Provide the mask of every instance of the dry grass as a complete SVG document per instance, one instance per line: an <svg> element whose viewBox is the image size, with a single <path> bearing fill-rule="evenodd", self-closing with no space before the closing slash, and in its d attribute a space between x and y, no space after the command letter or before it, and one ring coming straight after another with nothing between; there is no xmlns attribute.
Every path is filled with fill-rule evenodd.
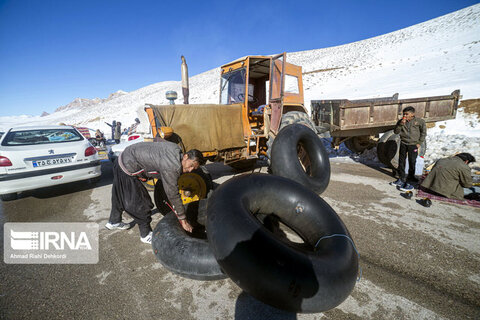
<svg viewBox="0 0 480 320"><path fill-rule="evenodd" d="M480 117L480 99L470 99L466 100L462 100L460 103L459 108L463 108L463 111L466 113L472 114L476 114L479 119Z"/></svg>

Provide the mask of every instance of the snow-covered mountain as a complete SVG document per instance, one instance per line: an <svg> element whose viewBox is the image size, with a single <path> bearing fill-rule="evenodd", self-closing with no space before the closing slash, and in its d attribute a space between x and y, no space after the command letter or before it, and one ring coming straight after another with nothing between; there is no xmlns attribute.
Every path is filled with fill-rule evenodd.
<svg viewBox="0 0 480 320"><path fill-rule="evenodd" d="M102 103L105 103L111 100L124 95L128 94L128 93L122 90L118 90L117 92L110 94L108 98L104 99L98 98L91 99L79 98L74 99L73 101L68 104L64 106L59 107L54 111L57 112L61 112L66 110L75 109L89 109L89 108Z"/></svg>
<svg viewBox="0 0 480 320"><path fill-rule="evenodd" d="M305 99L308 108L310 100L347 98L352 99L387 96L399 93L399 99L406 98L449 94L459 88L464 99L480 98L480 3L441 17L394 32L369 39L335 47L288 53L286 61L303 66ZM164 81L130 92L119 91L104 99L76 99L70 104L60 107L53 113L44 117L34 116L0 117L0 131L17 124L56 124L60 122L102 130L107 133L110 129L104 122L121 121L125 127L130 125L137 116L137 109L146 103L159 104L169 104L164 95L167 90L177 90L181 101L181 83L177 81ZM435 150L426 157L437 157L450 154L460 148L465 149L463 141L468 141L468 148L471 152L472 141L475 155L480 159L480 145L474 143L480 135L480 126L478 117L474 114L465 113L460 109L456 120L449 121L429 130L430 150ZM190 78L190 103L218 103L220 68L216 68ZM448 150L439 151L434 147L437 135L442 136L447 142L452 139L460 141L458 145L441 147Z"/></svg>

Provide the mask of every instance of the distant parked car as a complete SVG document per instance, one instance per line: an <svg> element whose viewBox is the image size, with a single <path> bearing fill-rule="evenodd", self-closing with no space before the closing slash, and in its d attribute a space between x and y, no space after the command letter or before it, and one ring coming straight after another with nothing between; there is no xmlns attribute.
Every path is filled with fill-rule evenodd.
<svg viewBox="0 0 480 320"><path fill-rule="evenodd" d="M19 127L8 130L0 139L0 198L5 201L16 199L19 192L60 184L95 178L101 176L100 161L96 150L82 134L72 126L39 126L37 127Z"/></svg>
<svg viewBox="0 0 480 320"><path fill-rule="evenodd" d="M127 146L138 143L144 141L144 137L142 135L134 133L127 138L123 140L118 144L114 144L109 146L107 146L108 150L108 157L113 163L120 153L124 151Z"/></svg>

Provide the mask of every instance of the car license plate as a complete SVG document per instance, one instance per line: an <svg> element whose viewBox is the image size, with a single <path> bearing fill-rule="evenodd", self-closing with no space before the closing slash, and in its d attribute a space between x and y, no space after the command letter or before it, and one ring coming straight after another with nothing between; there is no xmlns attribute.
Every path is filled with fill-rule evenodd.
<svg viewBox="0 0 480 320"><path fill-rule="evenodd" d="M68 163L70 163L72 162L72 158L70 157L66 157L64 158L57 158L40 160L36 160L32 161L33 167L43 167L53 165Z"/></svg>

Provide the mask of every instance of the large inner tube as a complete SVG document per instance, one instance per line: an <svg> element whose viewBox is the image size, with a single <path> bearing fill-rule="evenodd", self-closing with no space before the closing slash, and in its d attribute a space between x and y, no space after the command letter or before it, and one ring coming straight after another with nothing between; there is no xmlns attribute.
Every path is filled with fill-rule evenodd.
<svg viewBox="0 0 480 320"><path fill-rule="evenodd" d="M282 115L280 126L278 131L281 131L285 127L292 124L301 124L309 128L316 133L316 127L314 123L308 116L305 112L295 111L291 111ZM267 155L271 163L271 153L273 142L276 137L269 136L267 143Z"/></svg>
<svg viewBox="0 0 480 320"><path fill-rule="evenodd" d="M380 162L392 169L397 170L398 168L398 164L400 144L400 135L396 134L392 130L385 133L379 140L377 147L377 156ZM420 149L419 156L424 156L426 151L426 140L421 144Z"/></svg>
<svg viewBox="0 0 480 320"><path fill-rule="evenodd" d="M337 306L349 296L356 282L358 263L358 257L346 227L331 207L313 192L299 184L286 178L263 174L249 174L233 178L217 188L208 202L207 217L207 231L216 259L226 274L242 289L259 300L280 309L293 312L319 312L328 310ZM304 248L289 243L266 228L256 216L274 215L285 225L294 231L305 243ZM333 234L342 235L329 238L322 238Z"/></svg>
<svg viewBox="0 0 480 320"><path fill-rule="evenodd" d="M273 174L285 177L300 183L318 194L322 193L327 188L330 178L330 164L328 154L320 138L312 130L305 126L300 124L293 124L287 126L281 130L275 139L272 148L271 167Z"/></svg>
<svg viewBox="0 0 480 320"><path fill-rule="evenodd" d="M379 161L388 167L390 167L389 161L387 158L387 142L389 138L393 135L393 129L389 131L385 132L380 138L377 144L377 157Z"/></svg>
<svg viewBox="0 0 480 320"><path fill-rule="evenodd" d="M153 232L152 245L154 253L157 258L165 268L172 272L187 278L199 280L216 280L226 278L215 258L212 249L208 243L204 227L194 221L205 222L206 204L206 200L202 200L198 202L193 202L186 206L186 211L187 217L194 227L193 233L189 234L183 230L175 214L172 211L160 220Z"/></svg>

